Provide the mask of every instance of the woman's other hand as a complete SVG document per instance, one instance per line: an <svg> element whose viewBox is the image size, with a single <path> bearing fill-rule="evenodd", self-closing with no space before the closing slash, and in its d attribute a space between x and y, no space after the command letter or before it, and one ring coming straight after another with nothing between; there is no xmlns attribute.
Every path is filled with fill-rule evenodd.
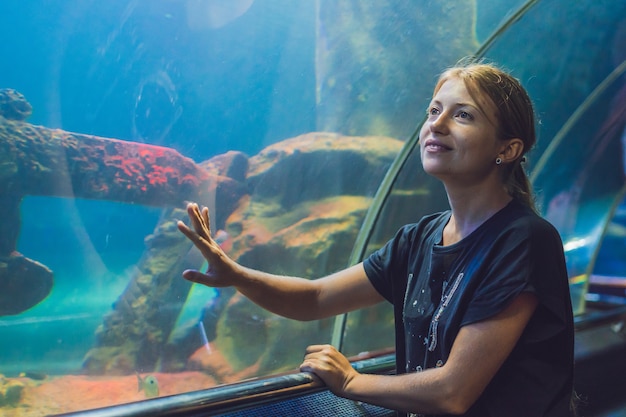
<svg viewBox="0 0 626 417"><path fill-rule="evenodd" d="M352 379L359 374L352 366L347 358L334 347L331 345L314 345L307 347L303 362L300 366L300 371L305 372L312 372L322 379L329 389L337 395L344 396L347 386Z"/></svg>

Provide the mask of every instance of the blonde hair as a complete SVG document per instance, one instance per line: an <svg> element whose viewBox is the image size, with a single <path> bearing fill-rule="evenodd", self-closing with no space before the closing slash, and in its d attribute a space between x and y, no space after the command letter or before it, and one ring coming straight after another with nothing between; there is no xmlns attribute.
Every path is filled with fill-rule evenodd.
<svg viewBox="0 0 626 417"><path fill-rule="evenodd" d="M479 103L478 96L489 98L494 105L496 112L497 131L498 137L502 140L517 138L522 140L524 147L522 154L513 162L504 166L503 181L508 193L515 199L525 204L536 211L532 187L522 164L525 160L525 155L536 143L535 119L532 102L528 94L517 79L492 64L470 61L466 61L458 64L442 73L439 78L434 90L435 93L440 89L444 82L452 78L459 79L463 81L471 96Z"/></svg>

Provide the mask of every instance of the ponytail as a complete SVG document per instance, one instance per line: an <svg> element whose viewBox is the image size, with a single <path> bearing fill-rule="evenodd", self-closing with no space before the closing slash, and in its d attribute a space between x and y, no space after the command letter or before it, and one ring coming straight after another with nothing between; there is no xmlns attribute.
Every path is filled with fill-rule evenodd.
<svg viewBox="0 0 626 417"><path fill-rule="evenodd" d="M532 186L524 168L522 164L523 157L522 157L511 164L512 168L507 180L505 183L508 193L516 200L531 208L533 211L537 212Z"/></svg>

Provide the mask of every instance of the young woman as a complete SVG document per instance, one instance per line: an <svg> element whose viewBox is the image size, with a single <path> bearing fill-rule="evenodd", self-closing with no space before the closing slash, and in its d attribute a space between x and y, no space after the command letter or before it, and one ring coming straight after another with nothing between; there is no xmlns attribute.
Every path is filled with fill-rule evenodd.
<svg viewBox="0 0 626 417"><path fill-rule="evenodd" d="M556 229L536 214L527 177L521 164L525 154L535 143L534 109L526 92L516 79L492 65L475 63L449 69L440 76L420 134L420 147L423 170L444 182L451 210L424 217L417 223L405 226L383 247L361 263L321 279L313 280L273 275L246 268L230 260L210 236L208 209L192 204L188 206L191 228L179 221L179 228L200 250L211 266L206 273L189 270L182 273L187 280L215 287L232 286L259 305L279 315L299 320L316 320L387 301L393 303L395 314L397 375L363 375L352 368L346 357L329 345L309 346L300 369L317 374L336 395L393 409L412 415L460 415L482 417L554 417L571 416L570 401L573 389L573 320L562 243Z"/></svg>

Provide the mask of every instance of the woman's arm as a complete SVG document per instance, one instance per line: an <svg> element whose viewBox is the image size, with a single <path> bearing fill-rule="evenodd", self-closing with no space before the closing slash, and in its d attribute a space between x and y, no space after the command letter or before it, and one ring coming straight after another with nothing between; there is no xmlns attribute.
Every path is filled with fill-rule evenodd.
<svg viewBox="0 0 626 417"><path fill-rule="evenodd" d="M193 242L208 262L209 266L205 274L194 270L188 270L183 273L184 278L194 282L213 287L233 286L244 295L260 306L274 313L297 320L314 320L332 316L380 302L384 298L373 288L361 263L318 280L282 276L266 273L241 266L227 256L221 248L211 237L208 208L200 209L196 203L190 203L187 207L191 227L186 226L182 221L178 222L178 229Z"/></svg>
<svg viewBox="0 0 626 417"><path fill-rule="evenodd" d="M436 414L463 414L472 406L492 379L515 346L537 306L536 296L529 293L522 293L501 313L487 320L462 327L453 345L449 359L442 367L418 372L394 376L361 374L354 370L346 358L329 345L317 346L310 346L300 369L316 373L335 394L354 400L367 402L391 409L417 413Z"/></svg>

